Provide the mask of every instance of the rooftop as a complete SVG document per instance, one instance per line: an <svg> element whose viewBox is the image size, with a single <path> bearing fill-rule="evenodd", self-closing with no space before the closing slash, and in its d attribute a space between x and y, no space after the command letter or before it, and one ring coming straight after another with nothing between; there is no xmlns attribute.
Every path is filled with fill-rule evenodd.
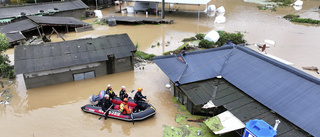
<svg viewBox="0 0 320 137"><path fill-rule="evenodd" d="M314 136L320 136L320 132L318 128L320 125L320 120L318 117L320 114L320 110L318 106L320 105L320 80L312 76L264 55L256 52L246 47L239 45L234 45L233 43L229 43L219 48L186 53L185 55L175 55L156 57L155 56L154 61L170 79L172 81L179 85L210 79L220 76L232 84L257 101L307 132Z"/></svg>
<svg viewBox="0 0 320 137"><path fill-rule="evenodd" d="M132 52L136 52L136 48L127 34L119 34L117 35L112 35L104 36L96 38L90 38L59 42L53 43L49 43L37 45L29 46L15 46L15 61L14 68L15 74L27 73L36 72L55 69L68 67L72 66L79 65L108 60L108 55L113 55L117 58L121 58L125 57L132 56Z"/></svg>
<svg viewBox="0 0 320 137"><path fill-rule="evenodd" d="M60 13L60 11L63 11L73 10L80 9L85 9L90 8L80 0L75 0L73 1L55 2L51 2L41 3L33 5L27 6L12 7L4 8L0 8L0 19L9 18L14 18L19 17L21 16L21 12L23 12L27 15L35 15L40 13L40 10L42 10L45 12L52 12L56 7Z"/></svg>

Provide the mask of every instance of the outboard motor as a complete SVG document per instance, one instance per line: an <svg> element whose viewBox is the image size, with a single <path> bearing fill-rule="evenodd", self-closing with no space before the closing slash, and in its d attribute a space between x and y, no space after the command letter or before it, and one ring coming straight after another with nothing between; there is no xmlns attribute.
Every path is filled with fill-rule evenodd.
<svg viewBox="0 0 320 137"><path fill-rule="evenodd" d="M89 96L89 101L93 104L95 105L98 104L99 101L103 99L106 93L105 91L100 91L98 95L95 95Z"/></svg>

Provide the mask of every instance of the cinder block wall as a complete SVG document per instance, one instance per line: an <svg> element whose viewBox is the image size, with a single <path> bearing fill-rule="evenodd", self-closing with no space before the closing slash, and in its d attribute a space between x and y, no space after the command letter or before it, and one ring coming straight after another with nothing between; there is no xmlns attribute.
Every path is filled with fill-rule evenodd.
<svg viewBox="0 0 320 137"><path fill-rule="evenodd" d="M26 86L27 89L39 87L56 84L72 81L74 80L73 78L73 74L80 73L88 72L91 71L95 71L95 75L96 77L106 75L107 73L106 63L104 62L100 62L100 66L96 67L80 69L80 70L69 71L55 74L47 75L43 76L39 76L30 78L26 78L24 75L24 78Z"/></svg>
<svg viewBox="0 0 320 137"><path fill-rule="evenodd" d="M114 65L115 70L114 73L125 72L125 71L129 71L134 69L133 66L134 66L133 63L133 58L132 56L130 57L120 58L115 60Z"/></svg>

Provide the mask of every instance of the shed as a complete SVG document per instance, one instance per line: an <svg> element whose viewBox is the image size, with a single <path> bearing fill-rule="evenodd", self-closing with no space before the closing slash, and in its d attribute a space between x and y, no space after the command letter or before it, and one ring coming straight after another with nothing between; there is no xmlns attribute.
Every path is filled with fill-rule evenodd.
<svg viewBox="0 0 320 137"><path fill-rule="evenodd" d="M176 97L176 92L181 92L188 101L192 102L192 107L196 107L191 109L187 107L189 111L196 108L198 103L201 107L204 102L208 102L211 98L216 106L222 106L231 112L245 123L249 119L267 115L266 119L270 118L270 121L275 121L271 118L281 117L304 131L297 133L306 136L310 134L314 136L320 136L318 128L320 124L318 117L320 110L318 107L320 104L320 93L320 80L312 76L264 55L256 52L242 45L236 45L232 43L228 43L222 47L199 51L191 52L179 55L174 55L157 57L153 58L155 62L170 79L173 84L176 85L173 92ZM192 88L187 89L191 84L196 85L201 81L206 81L221 77L241 91L230 94L228 90L223 91L227 98L221 99L217 97L218 93L213 92L216 84L208 84L193 87L200 87L196 90ZM242 107L236 105L249 101L247 107L243 106L242 109L235 109ZM239 100L244 94L250 98ZM255 113L254 108L259 108ZM265 115L266 112L271 112ZM237 101L241 102L233 103Z"/></svg>
<svg viewBox="0 0 320 137"><path fill-rule="evenodd" d="M23 33L32 31L33 30L39 29L39 25L28 19L24 20L12 23L2 26L0 26L0 33L1 33L5 34L9 42L12 43L21 40L25 39L25 35L24 37Z"/></svg>
<svg viewBox="0 0 320 137"><path fill-rule="evenodd" d="M61 83L71 81L85 79L120 72L133 70L133 53L137 50L127 34L120 34L116 35L103 36L96 38L90 38L68 41L28 46L15 46L15 56L14 67L15 75L19 74L23 74L23 75L27 89L32 88Z"/></svg>
<svg viewBox="0 0 320 137"><path fill-rule="evenodd" d="M80 0L71 0L71 1L51 2L42 3L26 6L12 7L8 7L0 8L0 19L9 19L13 20L16 18L20 18L22 13L26 15L47 15L62 16L80 18L83 16L81 15L86 15L85 10L89 8L89 7Z"/></svg>

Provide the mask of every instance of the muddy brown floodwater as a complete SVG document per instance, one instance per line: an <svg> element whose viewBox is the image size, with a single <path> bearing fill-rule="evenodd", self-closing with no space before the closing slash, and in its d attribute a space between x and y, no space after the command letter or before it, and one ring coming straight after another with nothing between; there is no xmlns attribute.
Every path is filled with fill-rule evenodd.
<svg viewBox="0 0 320 137"><path fill-rule="evenodd" d="M12 137L31 136L29 137L58 136L72 137L89 136L162 136L163 125L177 126L174 120L177 109L174 105L169 89L165 88L165 84L169 83L168 79L160 69L154 64L145 64L145 70L136 69L132 71L98 77L95 78L26 90L22 76L18 75L11 85L5 84L6 88L10 88L10 105L0 104L0 132L1 136ZM182 11L191 9L194 12L175 12L165 16L169 19L174 19L174 24L150 25L118 25L114 27L110 27L106 25L93 25L95 30L81 33L69 33L64 35L67 40L88 37L95 37L112 34L127 33L135 44L139 44L139 50L159 55L166 51L172 50L184 44L180 41L184 38L193 36L198 33L206 33L212 30L224 30L228 32L234 32L239 31L245 34L245 39L250 43L261 43L265 39L270 39L276 41L276 45L267 49L268 54L274 55L293 63L294 67L320 79L320 76L314 72L302 70L301 66L315 66L320 67L320 38L320 26L292 23L280 17L289 14L298 14L305 18L320 19L316 8L320 5L320 0L305 0L302 10L296 11L292 7L278 8L276 12L264 11L259 11L256 4L251 3L247 3L241 0L213 0L209 3L217 6L215 7L224 6L226 10L225 16L228 22L221 24L214 24L215 17L208 17L203 12L198 20L197 8L199 7L190 5L174 5L174 8L178 8ZM155 106L157 112L155 116L141 122L130 123L109 118L106 120L98 120L98 116L82 112L80 107L88 103L88 95L96 94L101 90L105 90L107 84L111 84L114 90L118 92L121 86L125 85L129 91L140 87L144 88L143 94L147 95L149 102ZM118 6L101 10L104 16L115 15L121 15L114 12L120 8ZM9 49L6 53L13 57L13 49ZM62 40L52 36L54 42ZM129 16L146 16L141 13ZM84 21L91 23L95 19L89 19ZM159 41L160 46L150 47L156 45ZM257 50L251 44L250 48ZM131 5L134 3L126 3L126 5ZM157 17L154 15L149 15L149 17ZM206 8L202 5L201 10ZM6 78L1 81L8 81ZM130 97L134 95L129 93Z"/></svg>

